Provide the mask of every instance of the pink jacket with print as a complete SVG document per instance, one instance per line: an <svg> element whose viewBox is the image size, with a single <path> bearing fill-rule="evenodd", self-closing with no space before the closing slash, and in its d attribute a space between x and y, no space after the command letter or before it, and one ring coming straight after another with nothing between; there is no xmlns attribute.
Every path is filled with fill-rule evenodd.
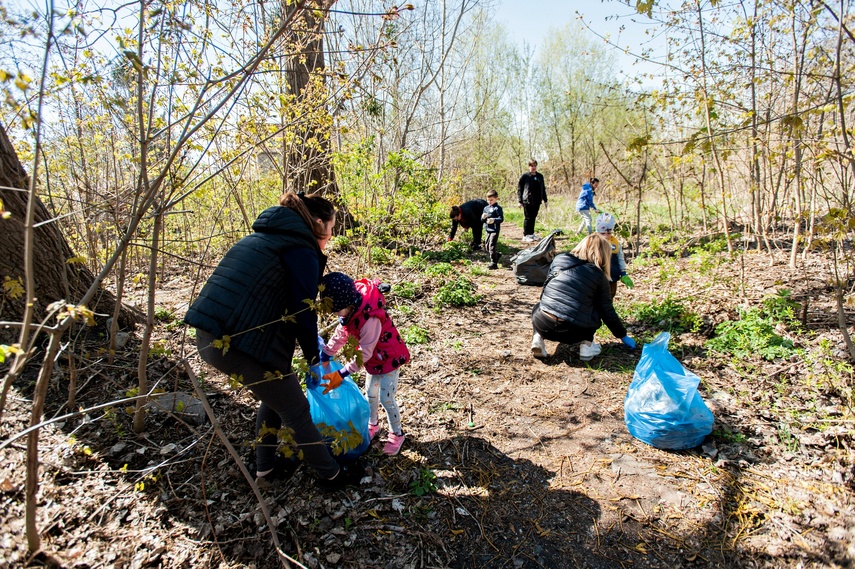
<svg viewBox="0 0 855 569"><path fill-rule="evenodd" d="M404 342L385 309L386 303L384 296L377 288L379 281L360 279L354 282L363 302L350 317L344 326L339 326L330 342L324 349L329 353L336 353L350 335L360 338L364 327L368 324L370 329L375 322L380 322L380 335L373 349L369 354L360 341L360 346L363 350L363 364L366 372L372 375L379 375L389 373L410 361L410 354Z"/></svg>

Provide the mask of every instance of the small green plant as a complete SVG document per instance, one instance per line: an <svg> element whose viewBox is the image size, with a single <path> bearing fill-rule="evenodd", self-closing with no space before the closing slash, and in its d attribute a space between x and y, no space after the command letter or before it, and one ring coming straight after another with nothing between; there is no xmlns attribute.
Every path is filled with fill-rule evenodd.
<svg viewBox="0 0 855 569"><path fill-rule="evenodd" d="M663 233L654 233L650 235L649 241L646 250L644 250L643 255L649 257L666 257L670 256L670 251L665 247L673 241L673 235L669 232L665 232Z"/></svg>
<svg viewBox="0 0 855 569"><path fill-rule="evenodd" d="M169 310L160 306L155 309L155 319L162 322L170 322L175 319L175 315Z"/></svg>
<svg viewBox="0 0 855 569"><path fill-rule="evenodd" d="M405 259L400 265L404 268L414 270L423 271L430 265L429 260L420 254L416 254Z"/></svg>
<svg viewBox="0 0 855 569"><path fill-rule="evenodd" d="M350 238L346 235L336 235L331 238L328 245L333 251L343 252L350 251L352 247L352 243Z"/></svg>
<svg viewBox="0 0 855 569"><path fill-rule="evenodd" d="M429 469L423 468L419 470L417 479L412 481L410 485L411 491L415 496L423 496L434 492L437 490L435 473Z"/></svg>
<svg viewBox="0 0 855 569"><path fill-rule="evenodd" d="M427 329L413 325L404 330L403 338L406 344L410 345L427 344L430 340L430 335Z"/></svg>
<svg viewBox="0 0 855 569"><path fill-rule="evenodd" d="M451 263L447 262L439 262L429 267L425 270L425 274L431 277L449 276L454 274L457 270Z"/></svg>
<svg viewBox="0 0 855 569"><path fill-rule="evenodd" d="M666 329L673 333L692 332L697 332L702 324L702 319L698 314L687 309L681 300L669 295L660 301L655 299L650 302L633 304L629 309L629 315L640 323L650 327Z"/></svg>
<svg viewBox="0 0 855 569"><path fill-rule="evenodd" d="M741 433L733 432L727 429L714 429L711 435L717 440L727 443L743 443L747 441L747 437Z"/></svg>
<svg viewBox="0 0 855 569"><path fill-rule="evenodd" d="M375 246L370 248L370 256L372 264L381 265L390 265L394 263L394 256L390 250L379 246Z"/></svg>
<svg viewBox="0 0 855 569"><path fill-rule="evenodd" d="M778 429L777 433L780 441L786 448L788 452L795 453L799 448L799 441L791 432L788 425L784 424L781 424Z"/></svg>
<svg viewBox="0 0 855 569"><path fill-rule="evenodd" d="M791 291L788 289L780 289L776 294L765 297L761 302L761 312L763 316L777 322L796 327L800 326L797 315L801 305L790 297Z"/></svg>
<svg viewBox="0 0 855 569"><path fill-rule="evenodd" d="M776 358L787 358L796 351L792 341L779 336L775 331L775 323L770 319L766 317L756 307L740 311L740 319L735 321L727 321L718 325L715 330L716 336L706 343L706 347L714 351L732 355L740 359L758 355L767 360L772 360Z"/></svg>
<svg viewBox="0 0 855 569"><path fill-rule="evenodd" d="M171 355L171 351L168 347L168 344L166 340L155 340L150 344L149 353L149 357L162 356L167 356Z"/></svg>
<svg viewBox="0 0 855 569"><path fill-rule="evenodd" d="M697 270L699 275L708 275L717 267L727 260L727 258L716 253L712 253L702 248L696 248L689 261Z"/></svg>
<svg viewBox="0 0 855 569"><path fill-rule="evenodd" d="M406 299L413 299L421 294L421 287L419 284L406 281L403 281L394 285L392 291L395 296Z"/></svg>
<svg viewBox="0 0 855 569"><path fill-rule="evenodd" d="M472 265L470 268L470 273L474 276L483 276L487 275L491 272L482 266L478 265Z"/></svg>
<svg viewBox="0 0 855 569"><path fill-rule="evenodd" d="M450 262L465 258L468 252L468 245L461 241L452 241L444 244L441 250L437 251L425 251L422 256L426 259L431 261Z"/></svg>
<svg viewBox="0 0 855 569"><path fill-rule="evenodd" d="M475 294L475 286L471 280L464 276L458 276L457 278L444 284L433 297L435 308L437 310L447 306L453 306L458 307L475 305L481 300L482 296Z"/></svg>

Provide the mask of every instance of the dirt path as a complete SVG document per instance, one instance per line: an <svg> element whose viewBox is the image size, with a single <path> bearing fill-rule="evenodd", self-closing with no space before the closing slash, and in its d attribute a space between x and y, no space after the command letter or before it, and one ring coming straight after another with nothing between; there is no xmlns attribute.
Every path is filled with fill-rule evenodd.
<svg viewBox="0 0 855 569"><path fill-rule="evenodd" d="M671 506L682 509L697 502L690 493L681 488L673 474L661 475L657 472L657 451L645 449L631 439L624 426L622 401L639 353L628 354L614 337L603 342L603 355L588 364L578 359L578 348L547 342L551 356L542 362L532 358L530 313L540 294L540 287L519 286L508 268L477 277L479 292L487 297L483 305L437 318L431 333L459 347L437 357L431 348L416 350L407 379L413 383L401 391L409 411L415 409L419 425L414 437L418 444L457 437L478 440L499 455L540 474L538 483L516 479L496 481L498 485L520 483L509 500L486 501L478 516L498 521L483 532L504 534L505 538L528 532L529 540L512 539L509 545L496 551L488 539L475 539L457 551L472 551L471 566L480 566L487 557L533 561L542 566L606 565L647 559L638 546L644 542L632 527L634 519L642 519ZM502 236L512 239L522 237L519 227L507 226ZM444 412L432 411L440 401L453 408ZM469 408L476 428L467 427ZM677 462L686 462L686 456L678 456ZM613 550L615 544L624 550L619 553ZM671 559L675 552L664 552Z"/></svg>
<svg viewBox="0 0 855 569"><path fill-rule="evenodd" d="M359 487L327 495L319 490L307 468L263 491L286 552L308 568L511 568L740 567L799 568L852 567L855 559L855 489L853 485L852 432L842 383L811 383L801 370L838 365L841 359L817 360L807 369L801 360L744 363L750 372L734 373L703 351L704 334L683 334L673 353L703 378L702 393L722 433L691 452L661 452L630 437L623 422L623 399L642 350L630 353L614 338L602 336L603 354L588 363L578 360L578 349L546 342L552 356L541 362L530 357L530 313L542 289L518 285L509 269L473 272L472 266L487 266L483 252L455 269L473 279L485 300L472 307L432 310L433 281L397 264L372 268L370 275L394 284L406 281L424 285L424 295L412 301L389 295L394 320L402 331L415 325L428 331L428 342L411 346L412 362L402 370L399 394L407 442L400 456L385 457L376 442L364 456L370 474ZM0 451L0 568L29 566L96 567L281 567L271 549L268 528L248 485L206 422L197 425L152 412L143 435L133 435L128 409L116 408L74 416L41 429L42 469L38 526L42 528L43 552L30 559L23 534L24 444L20 441ZM708 329L733 315L733 290L755 301L780 285L822 292L824 259L817 255L805 276L770 268L767 257L744 255L740 265L724 262L707 281L690 278L687 264L672 272L639 262L631 267L637 289L618 289L624 299L650 302L684 286ZM170 321L157 329L157 340L177 356L184 347L223 429L250 463L257 401L200 362L182 328ZM139 339L134 337L111 366L96 358L80 369L77 404L82 408L124 398L135 385ZM4 437L26 428L35 368L14 389L1 430ZM813 291L816 300L806 312L813 340L841 349L832 309ZM151 360L148 372L170 390L193 392L175 357L165 350ZM179 271L159 292L158 306L182 316L193 282ZM62 413L68 384L59 367L47 402L52 414ZM331 256L329 270L357 271L353 253ZM83 354L101 354L103 340L96 332L86 339ZM520 228L505 224L504 242L522 248ZM628 321L635 337L658 333Z"/></svg>

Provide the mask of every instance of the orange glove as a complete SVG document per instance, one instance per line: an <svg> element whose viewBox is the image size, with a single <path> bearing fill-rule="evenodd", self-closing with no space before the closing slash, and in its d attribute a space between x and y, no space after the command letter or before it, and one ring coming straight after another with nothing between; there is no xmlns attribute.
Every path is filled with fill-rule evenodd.
<svg viewBox="0 0 855 569"><path fill-rule="evenodd" d="M339 370L322 376L322 379L327 381L325 383L321 381L320 386L325 388L323 392L324 395L337 388L341 385L344 378L350 375L350 373L344 370Z"/></svg>

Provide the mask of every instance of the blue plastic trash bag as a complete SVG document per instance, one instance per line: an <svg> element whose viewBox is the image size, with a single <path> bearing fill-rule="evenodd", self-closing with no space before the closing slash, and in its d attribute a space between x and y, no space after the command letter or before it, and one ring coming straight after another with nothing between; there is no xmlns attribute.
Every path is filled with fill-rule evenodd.
<svg viewBox="0 0 855 569"><path fill-rule="evenodd" d="M711 433L714 419L697 389L701 378L686 369L667 349L670 336L669 332L661 332L653 342L644 346L641 358L637 366L624 403L625 421L630 434L642 441L660 449L679 450L692 448L700 445L706 436Z"/></svg>
<svg viewBox="0 0 855 569"><path fill-rule="evenodd" d="M335 456L350 459L359 458L367 449L370 442L368 433L369 407L368 401L354 381L349 376L344 378L341 385L323 396L324 387L317 385L313 387L307 387L306 395L309 402L312 420L317 425L324 424L357 437L361 437L361 441L352 440L358 445L344 454L337 453L337 443L329 437L326 441ZM319 377L344 368L339 362L333 359L328 362L310 367L310 372Z"/></svg>

